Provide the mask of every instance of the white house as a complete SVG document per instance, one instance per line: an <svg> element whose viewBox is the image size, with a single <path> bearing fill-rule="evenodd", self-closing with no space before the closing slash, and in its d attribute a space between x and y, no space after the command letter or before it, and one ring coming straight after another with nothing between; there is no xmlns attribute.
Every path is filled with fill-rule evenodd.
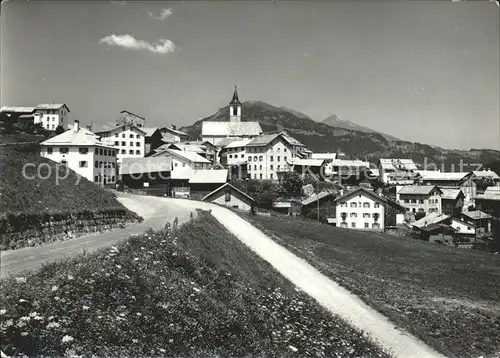
<svg viewBox="0 0 500 358"><path fill-rule="evenodd" d="M465 235L474 236L476 235L477 226L472 223L469 223L458 218L452 216L451 221L451 227L456 230L457 233L461 235Z"/></svg>
<svg viewBox="0 0 500 358"><path fill-rule="evenodd" d="M116 149L112 146L107 145L100 140L99 136L84 128L80 128L78 121L75 121L74 127L66 131L41 143L41 156L65 165L80 175L91 181L101 184L114 184L116 181Z"/></svg>
<svg viewBox="0 0 500 358"><path fill-rule="evenodd" d="M409 185L413 183L415 178L415 174L414 171L418 169L416 165L413 160L409 159L393 158L381 158L378 163L379 175L379 181L388 184L394 184Z"/></svg>
<svg viewBox="0 0 500 358"><path fill-rule="evenodd" d="M171 179L184 179L189 180L194 174L195 170L205 169L209 169L212 163L207 159L196 153L184 150L179 150L167 148L152 155L153 157L164 156L170 156L172 159L172 166Z"/></svg>
<svg viewBox="0 0 500 358"><path fill-rule="evenodd" d="M419 181L425 185L436 185L442 188L457 188L461 189L465 197L465 201L467 205L471 204L477 193L477 186L474 180L474 176L473 172L447 172L429 171L431 172L420 173Z"/></svg>
<svg viewBox="0 0 500 358"><path fill-rule="evenodd" d="M101 136L102 140L106 145L113 146L117 151L117 158L119 164L123 158L140 158L145 156L145 141L146 133L140 128L134 125L123 125L104 131L97 132L97 135Z"/></svg>
<svg viewBox="0 0 500 358"><path fill-rule="evenodd" d="M413 213L422 212L426 215L430 213L442 213L442 202L441 197L443 193L437 186L427 185L410 185L406 186L396 186L396 202Z"/></svg>
<svg viewBox="0 0 500 358"><path fill-rule="evenodd" d="M336 198L334 202L336 206L336 223L338 227L358 229L383 230L385 219L385 206L386 202L384 198L371 191L361 188L359 188Z"/></svg>
<svg viewBox="0 0 500 358"><path fill-rule="evenodd" d="M68 127L67 126L70 109L64 104L40 104L35 107L34 116L34 124L41 123L43 128L47 130L54 131L60 125L64 128Z"/></svg>
<svg viewBox="0 0 500 358"><path fill-rule="evenodd" d="M202 201L210 202L216 204L244 211L250 211L252 206L254 202L254 199L242 191L235 187L229 183L225 183L204 197L203 196Z"/></svg>
<svg viewBox="0 0 500 358"><path fill-rule="evenodd" d="M160 132L162 133L162 138L163 142L168 143L176 143L180 142L189 141L189 135L186 133L182 131L177 129L175 125L170 126L172 127L168 127L160 128Z"/></svg>

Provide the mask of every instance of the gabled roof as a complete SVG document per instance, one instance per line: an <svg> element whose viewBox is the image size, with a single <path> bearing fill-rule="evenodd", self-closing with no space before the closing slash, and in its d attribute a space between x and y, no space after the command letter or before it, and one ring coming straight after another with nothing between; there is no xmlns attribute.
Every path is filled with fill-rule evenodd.
<svg viewBox="0 0 500 358"><path fill-rule="evenodd" d="M172 164L171 157L146 157L142 158L123 158L119 171L120 175L126 175L144 173L167 172L172 170Z"/></svg>
<svg viewBox="0 0 500 358"><path fill-rule="evenodd" d="M121 112L120 110L120 114L125 113L129 114L135 117L139 118L143 120L145 120L145 118L138 115L132 112L126 110L122 110Z"/></svg>
<svg viewBox="0 0 500 358"><path fill-rule="evenodd" d="M473 228L477 228L477 226L475 224L471 223L469 223L458 218L454 217L452 217L451 220L454 221L458 222L466 226Z"/></svg>
<svg viewBox="0 0 500 358"><path fill-rule="evenodd" d="M228 169L204 169L200 170L194 170L189 180L189 184L212 183L226 183L228 178Z"/></svg>
<svg viewBox="0 0 500 358"><path fill-rule="evenodd" d="M144 128L131 124L124 124L108 129L103 129L95 133L98 133L96 134L109 133L114 132L119 130L123 127L127 126L134 130L139 132L144 135L146 135L146 132L142 129Z"/></svg>
<svg viewBox="0 0 500 358"><path fill-rule="evenodd" d="M251 141L252 143L252 139L247 139L243 140L240 140L234 141L225 146L225 148L235 148L246 147Z"/></svg>
<svg viewBox="0 0 500 358"><path fill-rule="evenodd" d="M376 194L372 191L367 190L363 188L356 188L356 189L338 197L333 201L338 202L346 199L352 196L362 194L360 195L365 195L371 198L376 201L387 203L387 200L383 197Z"/></svg>
<svg viewBox="0 0 500 358"><path fill-rule="evenodd" d="M281 134L285 140L286 141L291 145L296 146L306 147L305 146L304 144L303 144L295 138L287 133L288 132L281 132Z"/></svg>
<svg viewBox="0 0 500 358"><path fill-rule="evenodd" d="M428 195L435 189L436 189L441 193L442 193L441 189L434 185L409 185L403 187L399 190L398 194L411 195Z"/></svg>
<svg viewBox="0 0 500 358"><path fill-rule="evenodd" d="M328 160L332 160L336 159L336 153L312 153L312 159L319 159Z"/></svg>
<svg viewBox="0 0 500 358"><path fill-rule="evenodd" d="M180 130L172 128L173 127L164 127L159 130L163 131L167 131L179 136L189 136L188 134Z"/></svg>
<svg viewBox="0 0 500 358"><path fill-rule="evenodd" d="M462 212L463 215L470 218L474 220L484 219L488 219L491 218L491 215L479 210L474 210L476 211L472 211Z"/></svg>
<svg viewBox="0 0 500 358"><path fill-rule="evenodd" d="M281 136L281 134L279 133L276 133L272 134L262 134L257 137L253 138L247 145L248 146L265 146L271 143L272 141Z"/></svg>
<svg viewBox="0 0 500 358"><path fill-rule="evenodd" d="M332 166L337 167L368 167L369 169L370 163L366 161L356 160L349 160L339 159L337 158L333 160L332 165Z"/></svg>
<svg viewBox="0 0 500 358"><path fill-rule="evenodd" d="M4 112L21 113L32 113L34 112L36 108L34 107L29 107L11 106L3 106L0 110L0 112Z"/></svg>
<svg viewBox="0 0 500 358"><path fill-rule="evenodd" d="M215 147L223 148L227 146L229 144L236 141L240 141L239 140L238 138L234 138L229 137L225 138L219 139L215 141Z"/></svg>
<svg viewBox="0 0 500 358"><path fill-rule="evenodd" d="M446 221L446 220L450 219L450 216L443 214L441 214L434 212L412 223L412 226L419 228L423 227L427 225L436 224Z"/></svg>
<svg viewBox="0 0 500 358"><path fill-rule="evenodd" d="M188 144L181 142L177 142L179 143L171 143L162 145L160 148L164 147L176 150L179 150L189 152L194 152L200 154L204 154L206 153L206 149L204 146L192 144Z"/></svg>
<svg viewBox="0 0 500 358"><path fill-rule="evenodd" d="M325 160L321 159L310 159L294 158L290 158L292 159L288 159L288 164L293 166L297 165L298 166L320 167L325 163Z"/></svg>
<svg viewBox="0 0 500 358"><path fill-rule="evenodd" d="M141 130L146 133L145 134L146 137L151 137L155 132L159 130L159 128L157 127L141 127Z"/></svg>
<svg viewBox="0 0 500 358"><path fill-rule="evenodd" d="M72 128L60 134L53 137L42 142L41 145L45 146L62 145L90 146L102 146L111 148L115 148L113 146L104 144L100 139L100 137L92 132L85 128L79 127L78 131Z"/></svg>
<svg viewBox="0 0 500 358"><path fill-rule="evenodd" d="M333 198L336 196L331 192L329 191L323 191L318 194L314 194L307 198L303 200L302 201L302 205L305 206L309 205L313 203L317 202L317 201L330 196Z"/></svg>
<svg viewBox="0 0 500 358"><path fill-rule="evenodd" d="M498 187L487 187L484 193L485 194L480 194L476 195L475 199L485 200L500 201L500 187L496 186Z"/></svg>
<svg viewBox="0 0 500 358"><path fill-rule="evenodd" d="M461 190L461 189L442 188L441 190L442 192L441 198L443 199L450 200L455 200L459 196L465 197L465 196Z"/></svg>
<svg viewBox="0 0 500 358"><path fill-rule="evenodd" d="M36 109L59 109L63 107L65 107L69 113L70 111L66 104L57 104L51 103L53 104L40 104L36 106Z"/></svg>
<svg viewBox="0 0 500 358"><path fill-rule="evenodd" d="M202 136L231 136L235 137L242 136L257 136L263 132L259 122L255 121L249 122L230 122L222 121L224 122L203 121L202 124Z"/></svg>
<svg viewBox="0 0 500 358"><path fill-rule="evenodd" d="M189 151L177 150L168 148L164 150L157 152L152 155L152 157L161 156L165 154L169 154L185 160L187 160L194 163L212 163L207 159L194 152Z"/></svg>
<svg viewBox="0 0 500 358"><path fill-rule="evenodd" d="M409 171L418 169L416 165L413 160L409 159L395 158L381 158L379 161L381 167L385 170L394 170L398 169L403 170L409 170Z"/></svg>
<svg viewBox="0 0 500 358"><path fill-rule="evenodd" d="M439 172L436 171L432 172L420 173L422 180L427 181L461 181L466 179L467 177L472 176L472 172Z"/></svg>
<svg viewBox="0 0 500 358"><path fill-rule="evenodd" d="M202 201L206 201L211 197L220 192L228 190L237 192L248 199L249 201L254 202L255 200L251 197L231 184L230 183L226 183L221 186L204 197L203 196Z"/></svg>
<svg viewBox="0 0 500 358"><path fill-rule="evenodd" d="M474 176L475 176L478 178L490 178L494 180L500 180L500 176L495 172L490 170L483 170L481 171L473 171Z"/></svg>

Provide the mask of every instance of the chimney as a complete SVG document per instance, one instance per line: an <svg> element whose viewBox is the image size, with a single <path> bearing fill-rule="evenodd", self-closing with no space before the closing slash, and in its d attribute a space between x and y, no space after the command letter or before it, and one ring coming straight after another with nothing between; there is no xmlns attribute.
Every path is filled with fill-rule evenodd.
<svg viewBox="0 0 500 358"><path fill-rule="evenodd" d="M74 126L73 127L74 131L77 131L75 132L79 131L79 120L75 120L74 122Z"/></svg>
<svg viewBox="0 0 500 358"><path fill-rule="evenodd" d="M171 125L172 129L176 130L176 125L172 125L172 127Z"/></svg>
<svg viewBox="0 0 500 358"><path fill-rule="evenodd" d="M91 130L91 126L89 125L88 124L87 128L90 132Z"/></svg>

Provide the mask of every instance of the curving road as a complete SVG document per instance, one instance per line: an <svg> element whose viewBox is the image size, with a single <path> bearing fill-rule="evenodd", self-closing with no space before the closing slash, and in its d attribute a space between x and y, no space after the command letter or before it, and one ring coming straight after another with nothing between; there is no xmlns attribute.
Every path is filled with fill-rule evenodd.
<svg viewBox="0 0 500 358"><path fill-rule="evenodd" d="M331 313L342 317L353 326L365 332L396 357L414 358L445 358L424 343L408 333L399 329L384 316L367 305L362 300L322 274L305 261L278 244L252 225L230 210L211 204L186 200L144 196L137 196L118 193L118 199L129 208L145 218L145 222L128 228L98 235L50 244L36 248L29 248L2 253L2 277L5 269L16 272L37 267L43 262L76 253L82 249L93 250L109 245L125 237L129 234L137 233L149 227L163 227L166 222L171 222L175 217L179 217L179 223L189 220L190 213L197 209L212 210L212 215L244 244L265 260L300 289L315 299Z"/></svg>

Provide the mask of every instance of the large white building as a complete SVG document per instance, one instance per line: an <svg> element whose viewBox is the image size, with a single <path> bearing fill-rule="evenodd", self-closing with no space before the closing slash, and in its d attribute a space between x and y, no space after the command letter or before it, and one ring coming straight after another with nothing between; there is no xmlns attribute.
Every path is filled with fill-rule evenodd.
<svg viewBox="0 0 500 358"><path fill-rule="evenodd" d="M411 185L415 180L415 171L418 169L416 165L413 160L409 159L393 158L381 158L378 163L379 175L379 180L384 183L388 184Z"/></svg>
<svg viewBox="0 0 500 358"><path fill-rule="evenodd" d="M442 197L443 192L436 186L428 185L410 185L406 186L396 186L396 202L414 214L420 212L426 215L433 213L442 213Z"/></svg>
<svg viewBox="0 0 500 358"><path fill-rule="evenodd" d="M345 228L358 229L383 230L385 219L385 206L386 202L384 198L371 191L366 190L361 187L348 193L338 197L334 201L336 205L336 226Z"/></svg>
<svg viewBox="0 0 500 358"><path fill-rule="evenodd" d="M64 104L40 104L35 107L34 116L34 124L41 123L42 127L47 130L54 131L59 125L66 129L67 126L70 109Z"/></svg>
<svg viewBox="0 0 500 358"><path fill-rule="evenodd" d="M84 128L80 128L78 120L76 121L72 128L64 132L41 143L41 156L49 159L55 162L63 164L88 180L102 185L107 184L114 184L116 181L116 149L112 146L107 145L100 140L99 136Z"/></svg>
<svg viewBox="0 0 500 358"><path fill-rule="evenodd" d="M145 141L146 133L140 128L134 125L122 125L111 129L98 132L97 135L101 136L103 143L109 146L113 146L117 151L117 160L120 164L123 158L140 158L145 156Z"/></svg>

